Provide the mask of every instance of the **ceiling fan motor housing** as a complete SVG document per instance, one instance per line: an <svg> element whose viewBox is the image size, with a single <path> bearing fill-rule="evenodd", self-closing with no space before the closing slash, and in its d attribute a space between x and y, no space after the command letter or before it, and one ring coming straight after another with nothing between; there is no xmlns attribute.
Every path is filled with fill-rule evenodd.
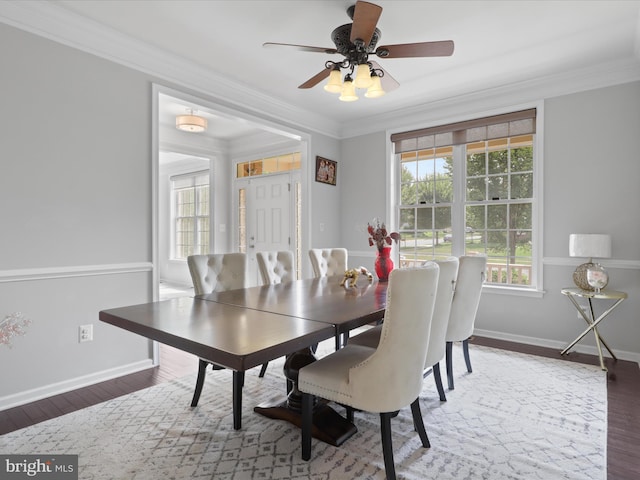
<svg viewBox="0 0 640 480"><path fill-rule="evenodd" d="M334 29L331 35L331 38L335 45L338 52L357 64L360 56L364 56L365 63L369 53L374 53L376 45L381 37L381 33L379 29L376 28L373 33L371 40L368 46L364 46L364 48L359 49L357 45L351 42L350 38L351 34L352 24L345 24Z"/></svg>

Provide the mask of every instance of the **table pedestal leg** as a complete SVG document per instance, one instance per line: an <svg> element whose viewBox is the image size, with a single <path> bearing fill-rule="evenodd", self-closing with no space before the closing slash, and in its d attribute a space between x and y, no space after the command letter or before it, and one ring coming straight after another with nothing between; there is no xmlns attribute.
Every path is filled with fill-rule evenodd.
<svg viewBox="0 0 640 480"><path fill-rule="evenodd" d="M301 428L302 423L301 408L302 395L297 386L298 374L299 369L315 361L317 361L310 348L299 351L289 356L285 362L284 371L291 387L286 400L264 403L255 407L254 411L269 418L285 420ZM317 401L314 407L312 423L312 436L334 446L339 446L357 432L355 425L328 406L326 401Z"/></svg>

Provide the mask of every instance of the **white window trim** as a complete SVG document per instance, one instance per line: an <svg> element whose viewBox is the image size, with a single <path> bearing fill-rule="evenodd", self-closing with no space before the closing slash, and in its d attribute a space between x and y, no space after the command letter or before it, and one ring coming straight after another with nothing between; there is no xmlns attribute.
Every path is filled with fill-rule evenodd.
<svg viewBox="0 0 640 480"><path fill-rule="evenodd" d="M194 178L199 175L208 175L209 179L209 221L210 229L213 224L213 217L211 213L213 209L212 168L174 174L169 177L170 187L169 185L170 205L170 236L169 253L170 255L169 262L180 263L187 263L187 258L177 258L176 253L176 193L173 186L173 181L182 178ZM210 230L209 235L209 242L208 249L212 252L213 232ZM193 218L199 218L195 214Z"/></svg>

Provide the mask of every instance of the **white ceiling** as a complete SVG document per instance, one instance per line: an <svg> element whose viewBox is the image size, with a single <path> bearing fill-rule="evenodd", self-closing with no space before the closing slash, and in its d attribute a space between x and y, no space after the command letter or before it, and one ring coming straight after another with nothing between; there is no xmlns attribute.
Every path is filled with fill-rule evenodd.
<svg viewBox="0 0 640 480"><path fill-rule="evenodd" d="M329 35L336 26L351 22L345 11L353 0L319 1L187 1L128 0L93 1L57 0L51 3L110 27L164 51L177 55L277 101L343 123L396 111L403 108L494 90L512 84L577 75L593 75L619 65L632 65L636 70L640 61L640 1L431 1L373 0L384 9L377 26L381 31L379 45L428 41L453 40L455 44L454 56L438 58L376 59L401 85L398 89L379 99L362 99L351 103L339 102L337 97L324 91L321 84L312 89L302 90L296 87L323 69L326 59L338 60L341 56L262 47L263 42L280 42L334 48Z"/></svg>

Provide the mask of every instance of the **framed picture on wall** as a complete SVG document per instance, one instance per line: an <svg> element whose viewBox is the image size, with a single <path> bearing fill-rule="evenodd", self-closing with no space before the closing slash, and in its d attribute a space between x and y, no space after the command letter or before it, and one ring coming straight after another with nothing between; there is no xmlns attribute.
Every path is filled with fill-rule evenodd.
<svg viewBox="0 0 640 480"><path fill-rule="evenodd" d="M337 170L337 162L318 156L316 158L316 182L326 183L332 185L336 186Z"/></svg>

